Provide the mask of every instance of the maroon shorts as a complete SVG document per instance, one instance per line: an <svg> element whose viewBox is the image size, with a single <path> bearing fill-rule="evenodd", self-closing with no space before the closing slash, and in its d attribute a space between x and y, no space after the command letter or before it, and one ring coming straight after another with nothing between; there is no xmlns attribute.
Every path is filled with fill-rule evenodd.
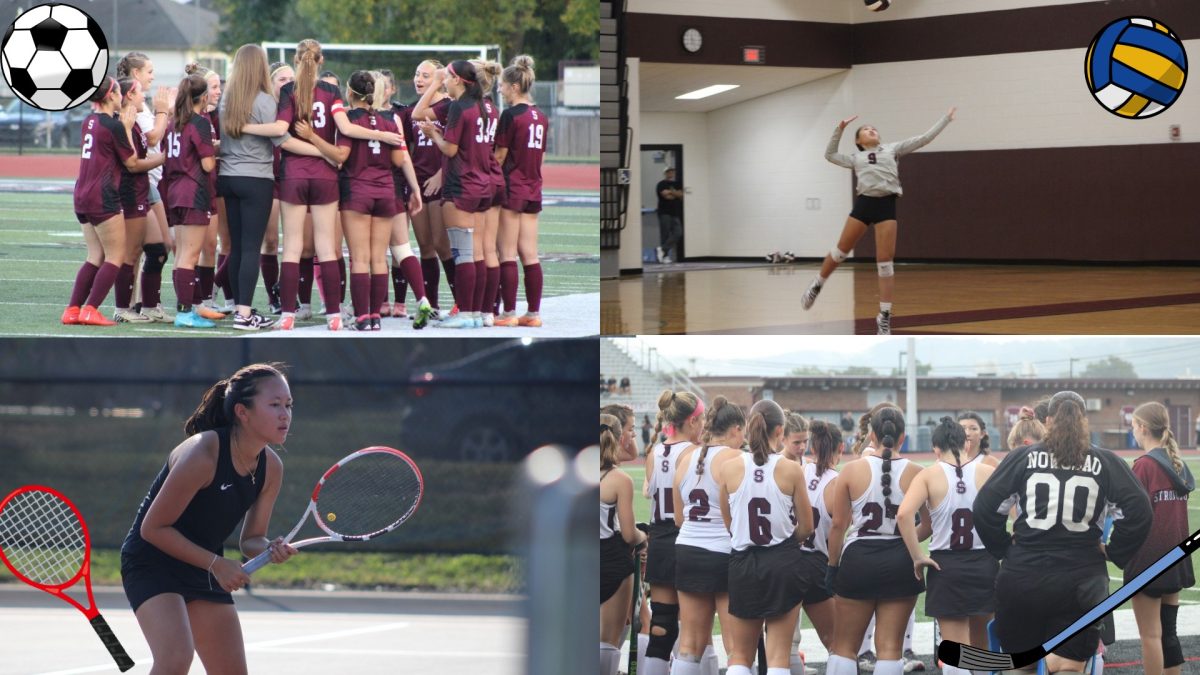
<svg viewBox="0 0 1200 675"><path fill-rule="evenodd" d="M395 198L395 202L396 214L406 214L408 210L407 198L405 196L397 195Z"/></svg>
<svg viewBox="0 0 1200 675"><path fill-rule="evenodd" d="M101 214L89 213L88 214L76 212L77 218L80 224L89 223L94 226L98 226L108 220L122 213L118 211L119 212L105 213Z"/></svg>
<svg viewBox="0 0 1200 675"><path fill-rule="evenodd" d="M425 182L432 176L422 175L418 172L416 175L418 185L422 191L421 195L423 202L427 204L437 202L443 200L442 190L440 189L431 195L425 195L424 188Z"/></svg>
<svg viewBox="0 0 1200 675"><path fill-rule="evenodd" d="M513 211L520 214L535 214L540 213L542 209L542 205L541 200L537 201L506 197L502 206L506 210Z"/></svg>
<svg viewBox="0 0 1200 675"><path fill-rule="evenodd" d="M356 196L352 194L343 197L340 202L340 210L366 214L373 217L384 218L393 218L397 212L396 207L397 199L393 197L374 197Z"/></svg>
<svg viewBox="0 0 1200 675"><path fill-rule="evenodd" d="M323 205L337 202L339 197L338 183L336 179L311 179L285 178L278 182L279 198L282 202L293 204L314 205Z"/></svg>
<svg viewBox="0 0 1200 675"><path fill-rule="evenodd" d="M482 198L471 198L462 196L452 197L452 202L458 210L469 213L480 213L485 212L491 208L493 200L493 196L489 196Z"/></svg>
<svg viewBox="0 0 1200 675"><path fill-rule="evenodd" d="M494 192L491 206L495 208L502 207L506 197L507 189L506 185L503 184L493 185Z"/></svg>
<svg viewBox="0 0 1200 675"><path fill-rule="evenodd" d="M183 207L172 207L167 209L168 221L169 226L188 225L207 226L214 212Z"/></svg>

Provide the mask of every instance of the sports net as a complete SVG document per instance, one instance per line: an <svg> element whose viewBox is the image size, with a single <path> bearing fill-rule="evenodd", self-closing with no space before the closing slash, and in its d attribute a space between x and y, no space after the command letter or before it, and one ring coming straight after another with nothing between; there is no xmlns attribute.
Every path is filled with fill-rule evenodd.
<svg viewBox="0 0 1200 675"><path fill-rule="evenodd" d="M83 565L86 547L83 526L69 505L54 494L41 490L31 490L15 495L0 512L0 552L19 575L39 584L54 586L64 585L75 577Z"/></svg>

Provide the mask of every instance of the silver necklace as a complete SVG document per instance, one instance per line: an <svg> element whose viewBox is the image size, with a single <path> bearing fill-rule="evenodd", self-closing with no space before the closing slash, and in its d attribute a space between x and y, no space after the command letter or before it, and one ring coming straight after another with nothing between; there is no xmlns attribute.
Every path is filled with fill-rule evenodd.
<svg viewBox="0 0 1200 675"><path fill-rule="evenodd" d="M231 459L235 469L235 472L240 473L240 469L237 465L235 447L237 441L231 437ZM249 478L252 485L256 484L254 468L255 470L257 463L249 470ZM236 428L232 432L231 436L236 434Z"/></svg>

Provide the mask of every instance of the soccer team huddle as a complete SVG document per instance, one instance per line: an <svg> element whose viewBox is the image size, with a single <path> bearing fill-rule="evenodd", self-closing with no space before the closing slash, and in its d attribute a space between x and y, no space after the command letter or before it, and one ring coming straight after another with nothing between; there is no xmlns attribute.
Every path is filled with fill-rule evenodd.
<svg viewBox="0 0 1200 675"><path fill-rule="evenodd" d="M1085 400L1070 390L1023 408L1007 437L1008 453L1001 461L992 455L985 419L974 411L943 418L931 431L936 463L925 468L899 454L906 436L904 411L884 402L862 416L853 438L844 438L839 426L782 409L774 400L760 400L747 411L718 395L708 406L691 392L665 390L658 399L658 421L645 458L646 482L639 487L619 466L637 457L632 408L615 404L601 408L600 573L600 674L617 675L627 624L642 625L628 665L640 675L718 675L718 657L713 648L713 616L719 616L729 675L750 675L756 652L769 675L803 675L798 615L803 608L829 655L825 674L852 675L861 669L889 675L926 668L910 649L917 598L925 594L924 614L936 620L942 640L1016 653L1043 645L1109 596L1108 561L1122 568L1126 584L1188 538L1187 499L1196 484L1172 434L1165 405L1145 402L1133 412L1132 435L1144 452L1130 466L1118 454L1091 444ZM1146 674L1180 673L1185 660L1175 628L1180 591L1196 583L1190 558L1185 557L1132 596ZM1050 649L1044 664L1048 673L1098 673L1105 645L1115 640L1110 615ZM649 526L634 523L635 491L651 501ZM634 580L639 558L649 590L648 603ZM943 674L974 672L942 663Z"/></svg>
<svg viewBox="0 0 1200 675"><path fill-rule="evenodd" d="M309 38L298 43L293 64L269 63L263 47L247 43L236 52L228 81L193 63L177 87L150 92L155 66L144 53L129 52L90 98L94 112L82 122L80 169L73 202L89 250L61 319L63 324L170 323L180 327L213 328L232 314L231 328L292 330L301 321L313 319L312 288L319 279L325 325L331 330L381 331L381 317L410 317L416 330L435 320L442 327L539 326L543 276L537 249L537 230L542 198L541 167L549 129L547 119L532 101L534 59L519 55L506 67L486 60L422 61L412 79L419 98L412 106L395 102L396 80L392 71L355 70L344 83L323 67L321 44ZM174 315L162 306L161 292L163 268L173 252ZM252 304L260 273L268 293L269 310L261 315ZM519 263L522 267L527 311L518 317ZM453 307L440 307L438 293L443 271ZM116 311L111 320L98 309L112 289ZM409 240L410 221L421 258ZM349 269L342 254L344 240L349 251ZM500 112L495 90L507 106ZM395 301L389 303L389 274Z"/></svg>

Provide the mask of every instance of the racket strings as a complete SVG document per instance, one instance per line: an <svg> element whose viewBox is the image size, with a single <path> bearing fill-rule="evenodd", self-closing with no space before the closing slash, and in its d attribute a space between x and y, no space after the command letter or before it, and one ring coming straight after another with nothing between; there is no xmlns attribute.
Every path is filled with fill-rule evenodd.
<svg viewBox="0 0 1200 675"><path fill-rule="evenodd" d="M387 529L406 520L420 501L422 486L420 475L408 461L392 453L379 452L361 455L343 465L328 478L318 494L317 515L325 527L342 535L363 536Z"/></svg>
<svg viewBox="0 0 1200 675"><path fill-rule="evenodd" d="M69 505L51 493L37 490L15 495L0 513L0 551L16 571L28 579L44 585L63 585L76 576L84 562L86 544L82 525Z"/></svg>

